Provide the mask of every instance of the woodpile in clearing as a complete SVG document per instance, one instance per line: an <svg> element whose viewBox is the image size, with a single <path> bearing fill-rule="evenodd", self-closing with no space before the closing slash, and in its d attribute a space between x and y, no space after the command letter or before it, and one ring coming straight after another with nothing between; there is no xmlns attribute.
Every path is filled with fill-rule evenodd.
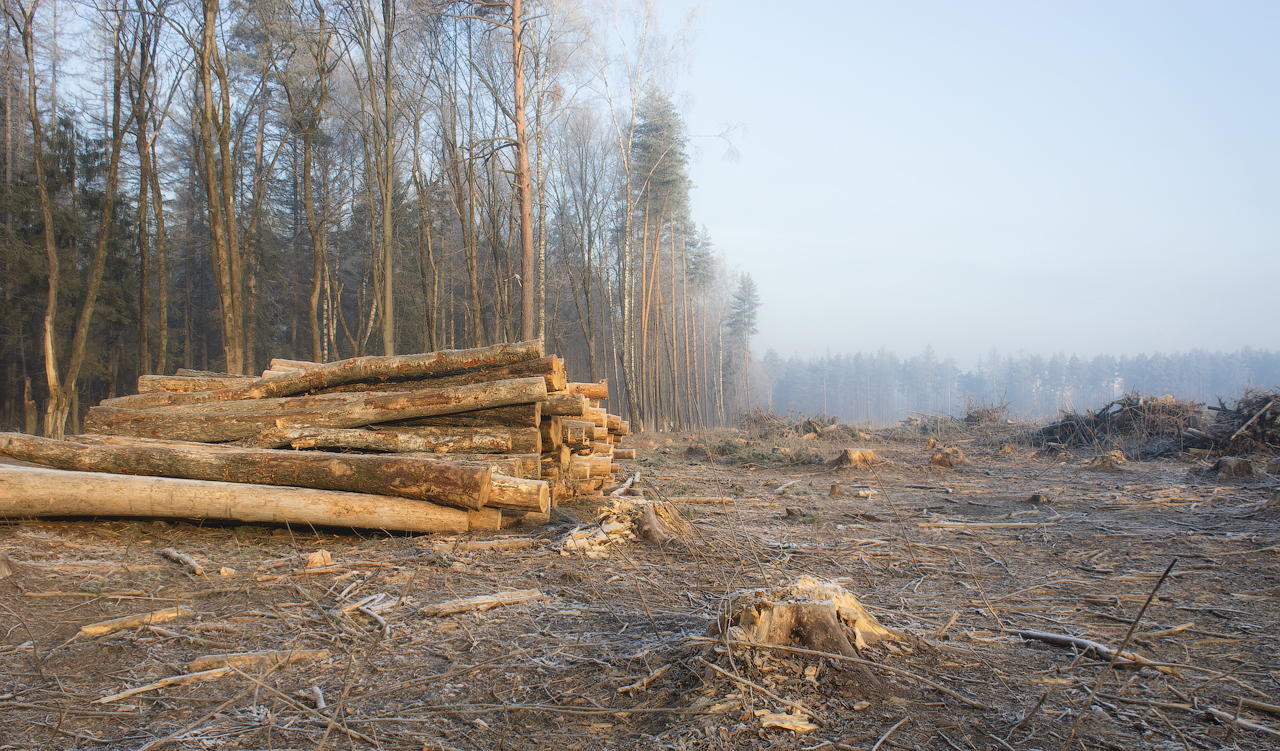
<svg viewBox="0 0 1280 751"><path fill-rule="evenodd" d="M60 441L13 433L0 434L0 455L55 469L0 466L0 513L9 518L28 516L99 516L189 518L355 527L417 532L494 530L516 522L546 522L550 507L581 495L598 495L617 473L615 442L630 431L627 423L600 406L608 397L608 383L569 383L561 359L544 355L540 341L412 355L356 358L325 364L275 359L261 377L179 370L175 376L141 376L138 394L106 400L87 413L84 434Z"/></svg>

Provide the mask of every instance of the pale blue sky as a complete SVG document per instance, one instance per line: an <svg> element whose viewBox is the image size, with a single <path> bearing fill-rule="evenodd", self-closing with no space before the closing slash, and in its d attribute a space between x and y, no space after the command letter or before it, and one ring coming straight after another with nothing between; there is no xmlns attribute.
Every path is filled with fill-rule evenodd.
<svg viewBox="0 0 1280 751"><path fill-rule="evenodd" d="M968 365L994 345L1005 351L1111 353L1280 347L1280 2L906 2L898 1L798 4L736 0L705 0L697 23L696 54L676 85L691 134L709 134L737 122L738 161L727 161L714 139L695 139L693 214L732 261L757 279L763 300L757 343L787 355L891 349L908 356L928 343ZM663 0L662 25L673 26L689 3Z"/></svg>

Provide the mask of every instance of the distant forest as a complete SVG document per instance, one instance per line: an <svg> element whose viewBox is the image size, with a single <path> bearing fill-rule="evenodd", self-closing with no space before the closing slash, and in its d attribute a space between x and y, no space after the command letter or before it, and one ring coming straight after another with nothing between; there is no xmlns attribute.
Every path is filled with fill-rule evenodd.
<svg viewBox="0 0 1280 751"><path fill-rule="evenodd" d="M1032 419L1055 414L1060 409L1095 409L1132 390L1155 396L1167 395L1213 404L1220 398L1229 402L1250 387L1271 388L1280 383L1280 353L1246 348L1229 354L1196 350L1184 353L1084 358L1073 355L1002 354L996 348L980 358L974 370L962 371L951 356L940 358L931 347L905 360L885 348L875 353L784 359L772 349L753 365L752 403L780 413L826 414L854 422L892 424L914 413L964 416L970 404L1006 405L1014 417Z"/></svg>

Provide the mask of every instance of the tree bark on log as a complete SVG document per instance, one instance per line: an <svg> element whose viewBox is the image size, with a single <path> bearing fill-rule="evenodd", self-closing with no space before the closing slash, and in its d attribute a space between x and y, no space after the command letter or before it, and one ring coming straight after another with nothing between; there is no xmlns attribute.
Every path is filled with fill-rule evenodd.
<svg viewBox="0 0 1280 751"><path fill-rule="evenodd" d="M561 418L557 417L544 417L539 427L541 442L541 448L544 450L558 449L563 441L563 428L561 424Z"/></svg>
<svg viewBox="0 0 1280 751"><path fill-rule="evenodd" d="M429 459L320 452L281 451L265 449L228 449L210 452L202 446L190 448L151 446L98 446L33 437L14 433L0 433L0 454L25 461L76 471L165 477L266 485L279 485L403 497L466 509L481 509L488 499L492 468Z"/></svg>
<svg viewBox="0 0 1280 751"><path fill-rule="evenodd" d="M85 418L84 431L88 433L160 437L213 443L245 439L270 428L295 427L355 428L372 424L485 410L510 405L526 405L526 411L537 412L537 403L545 398L545 381L539 377L392 394L353 395L339 394L303 397L270 404L273 408L244 412L239 410L244 403L214 405L207 409L187 408L169 408L134 410L105 407L93 407ZM305 404L304 408L290 408L290 404Z"/></svg>
<svg viewBox="0 0 1280 751"><path fill-rule="evenodd" d="M614 459L625 460L634 460L636 457L636 453L635 449L627 449L615 448L613 453Z"/></svg>
<svg viewBox="0 0 1280 751"><path fill-rule="evenodd" d="M298 450L343 449L390 453L512 453L512 431L498 428L419 428L402 431L354 429L297 428L276 428L262 432L242 442L246 447L276 449L288 447Z"/></svg>
<svg viewBox="0 0 1280 751"><path fill-rule="evenodd" d="M494 467L494 474L504 474L508 476L526 479L540 479L541 475L540 459L542 455L534 454L436 454L427 458L436 458L440 460L466 462Z"/></svg>
<svg viewBox="0 0 1280 751"><path fill-rule="evenodd" d="M541 413L543 417L554 416L581 418L588 408L586 397L579 394L563 393L550 393L541 406Z"/></svg>
<svg viewBox="0 0 1280 751"><path fill-rule="evenodd" d="M569 383L565 389L571 393L582 394L587 398L594 399L607 400L609 395L607 380L602 380L598 383Z"/></svg>
<svg viewBox="0 0 1280 751"><path fill-rule="evenodd" d="M540 404L518 404L518 405L444 414L436 416L395 421L378 427L382 428L399 429L403 427L434 426L481 427L505 427L509 428L538 427L541 421Z"/></svg>
<svg viewBox="0 0 1280 751"><path fill-rule="evenodd" d="M139 395L155 393L189 393L214 390L241 385L250 378L243 376L219 375L182 377L178 376L150 375L143 375L138 378L137 388Z"/></svg>
<svg viewBox="0 0 1280 751"><path fill-rule="evenodd" d="M369 494L182 479L77 472L49 469L0 466L0 517L10 519L29 517L79 517L173 518L354 528L423 533L464 532L491 527L497 508L471 512L418 501Z"/></svg>

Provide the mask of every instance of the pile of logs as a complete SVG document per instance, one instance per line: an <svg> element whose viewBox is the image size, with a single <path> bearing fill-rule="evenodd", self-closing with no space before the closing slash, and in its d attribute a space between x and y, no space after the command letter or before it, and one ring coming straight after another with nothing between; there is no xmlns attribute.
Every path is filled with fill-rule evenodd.
<svg viewBox="0 0 1280 751"><path fill-rule="evenodd" d="M619 469L615 461L635 455L614 446L629 425L600 406L608 397L607 383L567 383L563 360L544 355L540 341L412 355L356 358L325 364L274 359L261 377L181 370L174 376L140 376L138 394L105 400L85 416L84 433L60 442L16 433L0 434L0 455L56 469L0 466L0 515L9 518L28 516L100 516L207 519L355 527L418 532L495 530L516 522L546 522L550 507L579 495L598 495Z"/></svg>

